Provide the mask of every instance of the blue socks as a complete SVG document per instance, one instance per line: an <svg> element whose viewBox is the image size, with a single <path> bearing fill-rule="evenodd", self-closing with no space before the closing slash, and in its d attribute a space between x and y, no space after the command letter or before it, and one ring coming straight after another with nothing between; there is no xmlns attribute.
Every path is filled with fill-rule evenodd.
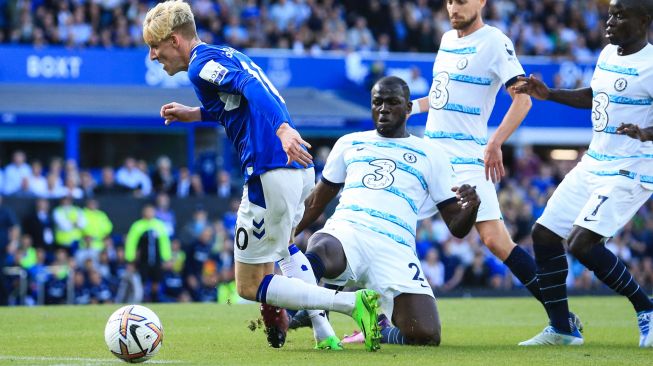
<svg viewBox="0 0 653 366"><path fill-rule="evenodd" d="M537 276L538 287L540 289L542 301L551 321L551 325L558 330L567 333L571 333L571 327L569 319L569 313L566 286L566 280L568 272L568 265L564 247L561 243L546 245L548 244L534 243L533 247L536 254Z"/></svg>
<svg viewBox="0 0 653 366"><path fill-rule="evenodd" d="M531 293L538 301L542 302L542 297L536 274L536 265L534 259L525 251L521 247L517 245L506 259L504 263L520 281Z"/></svg>
<svg viewBox="0 0 653 366"><path fill-rule="evenodd" d="M653 304L646 294L641 288L621 260L611 252L602 244L598 244L582 255L578 256L578 260L589 269L593 271L597 278L613 290L623 296L626 296L631 302L636 312L653 311Z"/></svg>
<svg viewBox="0 0 653 366"><path fill-rule="evenodd" d="M381 343L390 344L398 344L402 345L407 344L406 338L404 336L400 331L399 328L393 327L386 327L381 329L381 333L382 337L381 339Z"/></svg>

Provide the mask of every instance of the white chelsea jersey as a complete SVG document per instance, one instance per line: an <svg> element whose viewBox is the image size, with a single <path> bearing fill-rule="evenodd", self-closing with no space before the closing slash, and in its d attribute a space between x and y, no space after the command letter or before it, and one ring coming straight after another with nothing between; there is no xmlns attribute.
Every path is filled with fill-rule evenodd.
<svg viewBox="0 0 653 366"><path fill-rule="evenodd" d="M384 138L374 130L345 135L336 142L327 160L323 173L323 178L333 183L344 184L339 203L335 212L329 220L341 220L357 224L390 238L400 244L414 247L417 220L431 216L437 212L437 204L455 197L451 189L454 185L455 179L453 170L446 157L445 153L422 139L414 136L403 138Z"/></svg>
<svg viewBox="0 0 653 366"><path fill-rule="evenodd" d="M474 168L483 169L484 150L487 144L487 124L494 105L497 93L501 86L519 75L524 75L524 71L516 56L512 41L495 27L486 25L469 35L459 38L455 29L444 33L433 67L433 81L429 94L429 109L425 133L425 138L432 141L448 153L452 164L458 168Z"/></svg>
<svg viewBox="0 0 653 366"><path fill-rule="evenodd" d="M615 134L617 127L622 123L633 123L644 129L653 126L653 45L649 44L635 54L623 56L618 55L616 45L608 45L602 51L597 62L591 83L593 98L591 117L593 128L593 135L589 148L581 163L584 168L597 175L623 175L642 182L653 189L653 142L642 142L624 135Z"/></svg>

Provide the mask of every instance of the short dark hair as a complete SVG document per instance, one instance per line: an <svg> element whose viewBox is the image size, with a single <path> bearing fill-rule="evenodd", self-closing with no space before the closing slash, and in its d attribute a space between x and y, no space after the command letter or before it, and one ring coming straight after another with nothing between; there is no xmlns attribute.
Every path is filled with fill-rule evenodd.
<svg viewBox="0 0 653 366"><path fill-rule="evenodd" d="M408 86L406 82L402 79L398 77L394 76L388 76L380 79L374 84L379 86L383 85L392 86L400 86L406 100L410 100L410 91Z"/></svg>

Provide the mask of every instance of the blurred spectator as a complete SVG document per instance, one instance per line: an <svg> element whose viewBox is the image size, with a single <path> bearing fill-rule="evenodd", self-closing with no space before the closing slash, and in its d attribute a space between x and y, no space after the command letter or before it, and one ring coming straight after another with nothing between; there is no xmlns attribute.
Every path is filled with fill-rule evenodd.
<svg viewBox="0 0 653 366"><path fill-rule="evenodd" d="M410 69L410 77L406 78L406 82L412 95L420 95L420 96L428 94L430 87L430 85L424 77L422 77L420 69L416 66L412 66Z"/></svg>
<svg viewBox="0 0 653 366"><path fill-rule="evenodd" d="M159 193L156 197L155 217L163 222L166 228L169 237L173 237L175 233L176 220L174 211L170 207L170 197L165 193Z"/></svg>
<svg viewBox="0 0 653 366"><path fill-rule="evenodd" d="M154 206L150 204L146 204L143 208L142 213L142 218L133 223L129 230L125 243L125 258L127 262L136 264L139 272L143 281L150 284L146 288L146 294L149 292L149 296L146 295L146 301L158 301L159 285L162 279L162 273L161 264L171 259L171 245L167 231L163 222L155 218L155 210Z"/></svg>
<svg viewBox="0 0 653 366"><path fill-rule="evenodd" d="M190 246L186 254L187 259L184 268L186 282L188 283L193 298L197 300L200 298L200 290L203 272L205 263L211 258L213 229L209 226L206 226L200 233L196 240Z"/></svg>
<svg viewBox="0 0 653 366"><path fill-rule="evenodd" d="M190 172L188 168L184 166L179 169L179 177L177 180L175 190L177 197L187 197L191 194L192 190L191 185L191 177Z"/></svg>
<svg viewBox="0 0 653 366"><path fill-rule="evenodd" d="M21 180L20 185L18 190L14 191L11 195L12 197L25 198L31 198L36 197L34 193L31 189L29 184L30 180L29 177L23 177Z"/></svg>
<svg viewBox="0 0 653 366"><path fill-rule="evenodd" d="M11 195L20 190L22 184L25 177L28 179L31 175L31 168L26 162L26 157L23 151L18 150L13 153L12 158L12 162L4 168L4 195Z"/></svg>
<svg viewBox="0 0 653 366"><path fill-rule="evenodd" d="M137 165L136 160L132 157L126 157L124 164L116 173L116 182L133 190L136 197L147 196L151 193L152 187L151 181L148 175L143 172Z"/></svg>
<svg viewBox="0 0 653 366"><path fill-rule="evenodd" d="M101 182L94 190L94 195L111 195L124 194L130 192L130 188L126 186L121 184L115 180L113 168L109 166L105 166L102 170L101 177Z"/></svg>
<svg viewBox="0 0 653 366"><path fill-rule="evenodd" d="M28 178L29 184L28 182L29 188L34 195L38 197L45 197L47 192L47 179L43 175L43 168L42 163L38 160L33 160L31 166L31 174Z"/></svg>
<svg viewBox="0 0 653 366"><path fill-rule="evenodd" d="M83 229L84 241L87 248L92 250L97 253L96 259L105 248L105 238L109 236L113 229L113 224L105 212L100 209L98 200L90 198L86 200L86 204L83 213L86 223L85 227Z"/></svg>
<svg viewBox="0 0 653 366"><path fill-rule="evenodd" d="M191 196L203 196L205 192L204 191L203 184L201 178L199 174L192 174L190 178L190 188L189 192Z"/></svg>
<svg viewBox="0 0 653 366"><path fill-rule="evenodd" d="M185 250L191 246L194 243L205 228L209 227L208 213L203 206L197 206L193 212L192 219L183 226L180 236L182 247Z"/></svg>
<svg viewBox="0 0 653 366"><path fill-rule="evenodd" d="M86 219L82 209L74 205L71 196L65 196L60 200L60 205L55 208L53 212L53 216L55 225L55 240L56 244L67 249L69 253L72 257L78 248L82 237L82 231L87 225Z"/></svg>
<svg viewBox="0 0 653 366"><path fill-rule="evenodd" d="M229 210L224 213L222 220L227 231L230 237L233 238L235 237L235 234L238 210L241 203L240 198L231 198L230 203Z"/></svg>
<svg viewBox="0 0 653 366"><path fill-rule="evenodd" d="M80 174L80 187L82 194L84 198L91 198L95 196L96 183L91 173L87 170L83 170Z"/></svg>
<svg viewBox="0 0 653 366"><path fill-rule="evenodd" d="M91 304L91 292L90 287L87 283L85 275L82 271L76 271L74 274L74 289L73 287L74 295L74 303L80 305L87 304Z"/></svg>
<svg viewBox="0 0 653 366"><path fill-rule="evenodd" d="M5 280L4 269L6 265L7 258L6 257L10 246L17 246L19 238L20 230L19 223L12 209L5 205L3 205L3 199L0 193L0 306L7 305L8 297L8 293L5 284Z"/></svg>
<svg viewBox="0 0 653 366"><path fill-rule="evenodd" d="M47 184L45 194L41 197L52 199L58 199L66 195L67 189L60 183L61 179L56 173L50 172L45 180Z"/></svg>
<svg viewBox="0 0 653 366"><path fill-rule="evenodd" d="M466 267L463 277L462 281L462 285L466 287L475 288L485 287L488 283L490 271L485 261L485 257L483 252L480 248L475 251L473 259L471 264Z"/></svg>
<svg viewBox="0 0 653 366"><path fill-rule="evenodd" d="M161 302L186 302L190 301L190 297L185 289L183 278L181 272L175 271L172 260L162 263L163 269L163 278L161 286Z"/></svg>
<svg viewBox="0 0 653 366"><path fill-rule="evenodd" d="M336 51L359 50L436 52L439 46L441 34L451 28L443 1L416 0L410 1L383 0L351 1L278 0L272 1L240 0L236 1L201 0L191 2L201 39L209 43L228 43L236 47L285 48L318 54L324 50ZM141 25L149 3L132 0L112 0L97 2L44 2L26 3L11 1L12 6L0 10L0 42L32 44L35 48L53 44L69 47L131 47L143 45ZM486 22L500 29L509 35L516 47L518 54L559 56L581 60L595 56L606 42L602 34L607 13L607 1L593 0L576 2L521 0L516 3L509 1L488 2L484 9Z"/></svg>
<svg viewBox="0 0 653 366"><path fill-rule="evenodd" d="M54 221L51 213L50 212L50 204L48 200L42 198L35 201L35 208L33 212L26 217L22 223L22 228L25 233L31 236L34 243L35 248L44 250L46 254L46 264L48 264L54 260L54 252L55 248L54 235Z"/></svg>
<svg viewBox="0 0 653 366"><path fill-rule="evenodd" d="M445 271L443 263L440 261L439 256L437 249L432 247L427 252L424 260L421 261L422 270L423 270L425 278L431 287L434 291L439 288L444 284L444 279Z"/></svg>
<svg viewBox="0 0 653 366"><path fill-rule="evenodd" d="M361 51L371 51L375 46L375 41L372 33L367 26L367 20L362 16L356 18L354 26L348 30L347 35L347 43L350 48L354 50Z"/></svg>
<svg viewBox="0 0 653 366"><path fill-rule="evenodd" d="M51 175L55 177L55 179L53 187L63 187L63 159L59 157L53 157L50 161L47 173L47 177Z"/></svg>
<svg viewBox="0 0 653 366"><path fill-rule="evenodd" d="M219 170L216 177L217 183L217 196L221 198L228 199L235 195L238 190L237 189L232 182L231 177L228 171L223 170Z"/></svg>
<svg viewBox="0 0 653 366"><path fill-rule="evenodd" d="M78 175L67 175L65 181L65 195L77 200L82 199L84 195L82 189L78 185L79 180L75 177Z"/></svg>
<svg viewBox="0 0 653 366"><path fill-rule="evenodd" d="M170 195L175 194L174 189L176 182L174 177L172 173L172 164L170 160L167 156L162 156L157 159L156 168L152 175L152 181L153 189L155 193L164 193Z"/></svg>
<svg viewBox="0 0 653 366"><path fill-rule="evenodd" d="M134 263L130 263L126 265L125 269L119 277L120 279L119 285L116 296L116 302L121 303L140 303L143 301L144 297L143 281Z"/></svg>
<svg viewBox="0 0 653 366"><path fill-rule="evenodd" d="M91 270L89 274L90 291L91 299L91 304L102 304L113 303L113 295L108 284L107 280L103 278L99 272L95 270Z"/></svg>

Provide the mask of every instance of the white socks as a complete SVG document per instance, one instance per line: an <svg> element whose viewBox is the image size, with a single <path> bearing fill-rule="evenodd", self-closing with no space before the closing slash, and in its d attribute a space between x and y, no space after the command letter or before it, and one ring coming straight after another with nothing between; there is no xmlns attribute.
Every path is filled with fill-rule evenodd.
<svg viewBox="0 0 653 366"><path fill-rule="evenodd" d="M321 309L338 312L350 316L353 312L357 295L353 292L338 292L320 287L314 284L312 285L306 283L299 279L282 276L271 276L265 295L265 302L270 305L297 310L302 309Z"/></svg>
<svg viewBox="0 0 653 366"><path fill-rule="evenodd" d="M291 255L278 262L285 277L300 279L310 285L316 285L316 282L311 265L305 255L294 245L290 245L289 250ZM324 311L320 310L307 310L312 323L315 340L320 341L335 335L333 328L326 317ZM269 286L268 291L269 294Z"/></svg>

